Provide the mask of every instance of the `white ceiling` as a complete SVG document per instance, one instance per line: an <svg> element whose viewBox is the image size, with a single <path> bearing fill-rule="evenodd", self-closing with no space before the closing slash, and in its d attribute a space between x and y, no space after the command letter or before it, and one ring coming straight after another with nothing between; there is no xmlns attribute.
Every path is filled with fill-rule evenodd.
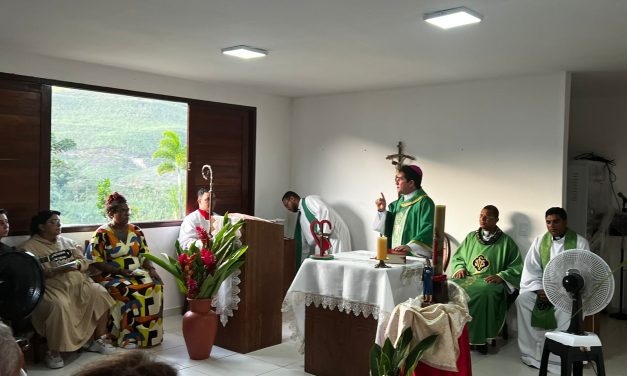
<svg viewBox="0 0 627 376"><path fill-rule="evenodd" d="M559 71L627 71L627 1L623 0L237 0L106 0L102 1L68 0L0 0L0 45L37 54L155 73L210 83L224 83L247 86L260 91L292 97L387 88ZM483 23L456 29L441 30L422 21L422 14L465 4L485 16ZM220 48L245 44L269 50L271 55L263 59L243 60L220 54Z"/></svg>

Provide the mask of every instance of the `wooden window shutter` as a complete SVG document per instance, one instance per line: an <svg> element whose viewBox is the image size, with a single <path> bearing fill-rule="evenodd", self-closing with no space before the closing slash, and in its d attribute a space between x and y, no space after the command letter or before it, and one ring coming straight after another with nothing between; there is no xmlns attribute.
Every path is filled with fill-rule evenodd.
<svg viewBox="0 0 627 376"><path fill-rule="evenodd" d="M242 213L254 215L255 140L256 136L256 109L251 107L207 102L191 101L189 105L188 154L187 201L187 213L197 210L197 191L202 187L208 187L209 182L204 180L201 173L201 167L206 164L212 165L213 173L213 187L217 197L216 212L223 214L225 211Z"/></svg>
<svg viewBox="0 0 627 376"><path fill-rule="evenodd" d="M49 207L50 195L49 189L50 173L50 109L51 87L35 82L28 82L2 75L0 79L0 206L8 211L11 225L10 235L18 235L29 234L30 218L38 212Z"/></svg>

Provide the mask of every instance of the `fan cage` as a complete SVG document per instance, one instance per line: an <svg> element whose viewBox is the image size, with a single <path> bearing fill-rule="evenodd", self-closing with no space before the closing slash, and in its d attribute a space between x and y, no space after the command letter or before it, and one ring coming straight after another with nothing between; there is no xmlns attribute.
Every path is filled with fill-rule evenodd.
<svg viewBox="0 0 627 376"><path fill-rule="evenodd" d="M585 250L577 249L563 252L552 258L545 268L543 276L543 284L545 292L549 300L554 306L567 313L572 315L572 298L562 285L562 280L569 270L577 270L584 280L584 287L581 292L583 316L588 316L599 312L609 304L614 292L614 280L611 269L603 259L592 252Z"/></svg>

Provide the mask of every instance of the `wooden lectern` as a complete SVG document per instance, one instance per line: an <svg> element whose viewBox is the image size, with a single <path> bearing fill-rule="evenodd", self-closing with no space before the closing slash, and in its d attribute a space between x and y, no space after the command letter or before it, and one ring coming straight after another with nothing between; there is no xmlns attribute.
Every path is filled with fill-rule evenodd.
<svg viewBox="0 0 627 376"><path fill-rule="evenodd" d="M226 326L219 325L215 344L220 347L240 353L246 353L282 343L282 317L281 308L283 297L283 270L284 266L283 237L283 225L252 219L246 219L242 232L242 243L250 246L245 256L246 260L239 276L241 278L238 309L233 311L234 316L229 318Z"/></svg>

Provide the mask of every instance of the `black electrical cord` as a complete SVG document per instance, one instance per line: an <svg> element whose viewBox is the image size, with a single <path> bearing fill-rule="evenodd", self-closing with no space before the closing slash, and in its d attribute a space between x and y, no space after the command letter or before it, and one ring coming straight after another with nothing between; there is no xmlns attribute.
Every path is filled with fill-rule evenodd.
<svg viewBox="0 0 627 376"><path fill-rule="evenodd" d="M618 209L620 211L622 208L615 190L614 184L618 176L614 173L613 168L616 164L614 160L609 160L603 157L596 155L592 152L579 154L573 158L576 160L589 160L604 163L604 167L608 170L608 174L610 183L610 187Z"/></svg>

